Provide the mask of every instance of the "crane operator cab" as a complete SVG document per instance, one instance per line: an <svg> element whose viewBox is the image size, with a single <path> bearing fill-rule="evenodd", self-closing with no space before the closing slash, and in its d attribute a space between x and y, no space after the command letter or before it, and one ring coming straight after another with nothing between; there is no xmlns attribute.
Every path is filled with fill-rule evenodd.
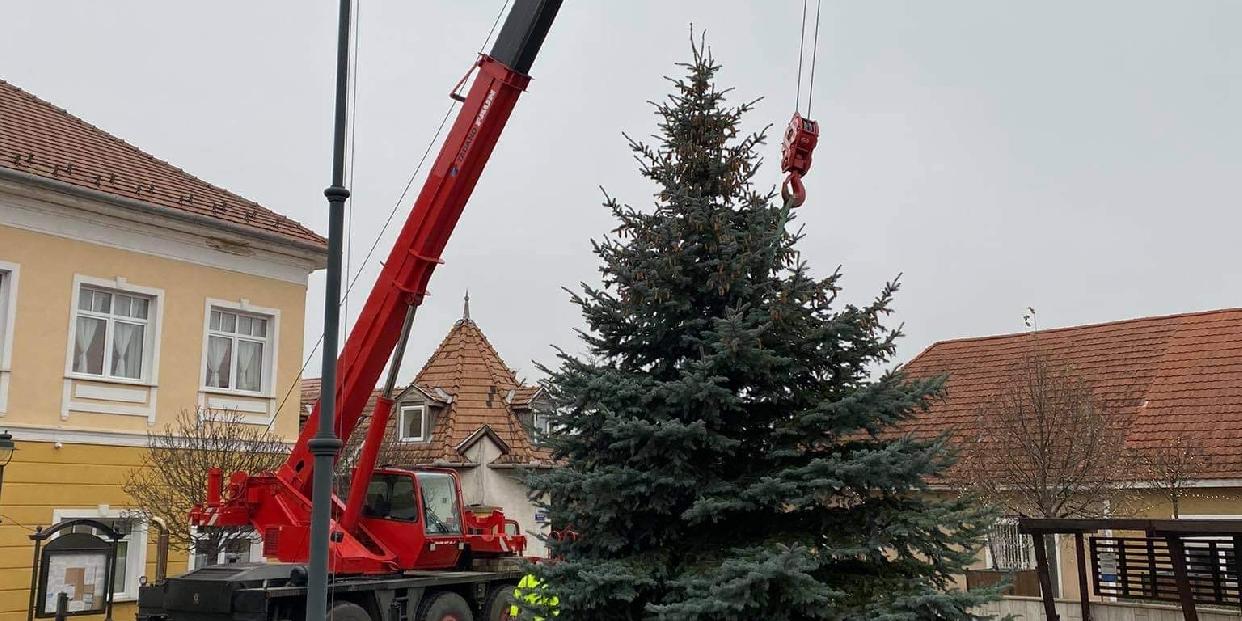
<svg viewBox="0 0 1242 621"><path fill-rule="evenodd" d="M363 511L364 516L408 522L418 522L421 516L424 532L428 535L461 535L460 510L454 480L451 475L437 472L397 473L378 473L368 486L367 496Z"/></svg>
<svg viewBox="0 0 1242 621"><path fill-rule="evenodd" d="M362 524L368 530L398 548L390 550L403 566L416 566L422 568L446 568L459 567L469 560L466 551L487 553L491 546L479 544L493 540L489 535L504 533L504 519L502 515L495 516L501 520L499 530L490 523L493 517L464 511L457 475L452 470L430 469L411 470L385 468L377 469L368 485L362 512Z"/></svg>

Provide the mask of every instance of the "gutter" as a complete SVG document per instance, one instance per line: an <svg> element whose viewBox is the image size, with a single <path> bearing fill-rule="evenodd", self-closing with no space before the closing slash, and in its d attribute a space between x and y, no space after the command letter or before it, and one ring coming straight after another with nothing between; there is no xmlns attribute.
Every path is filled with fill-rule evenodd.
<svg viewBox="0 0 1242 621"><path fill-rule="evenodd" d="M31 185L80 198L138 212L184 222L205 228L223 230L249 239L272 243L298 250L316 260L316 265L322 268L326 260L327 248L308 241L300 240L207 216L183 211L80 186L62 181L0 166L0 179L8 179L22 184Z"/></svg>
<svg viewBox="0 0 1242 621"><path fill-rule="evenodd" d="M492 469L503 470L547 470L559 468L558 466L550 464L512 464L507 463L503 464L488 464L488 467Z"/></svg>

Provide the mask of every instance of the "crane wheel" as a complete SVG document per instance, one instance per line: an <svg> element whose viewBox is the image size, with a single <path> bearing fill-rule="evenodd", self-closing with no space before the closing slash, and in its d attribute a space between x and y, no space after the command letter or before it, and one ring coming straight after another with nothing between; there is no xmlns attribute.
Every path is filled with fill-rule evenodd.
<svg viewBox="0 0 1242 621"><path fill-rule="evenodd" d="M419 607L419 611L416 617L417 621L474 621L474 615L468 602L461 596L456 593L445 591L429 594Z"/></svg>
<svg viewBox="0 0 1242 621"><path fill-rule="evenodd" d="M485 621L511 621L517 618L511 614L511 608L515 602L513 592L516 585L512 583L502 583L492 588L482 609Z"/></svg>
<svg viewBox="0 0 1242 621"><path fill-rule="evenodd" d="M363 607L351 602L342 601L338 601L328 610L327 619L330 621L372 621L370 616Z"/></svg>

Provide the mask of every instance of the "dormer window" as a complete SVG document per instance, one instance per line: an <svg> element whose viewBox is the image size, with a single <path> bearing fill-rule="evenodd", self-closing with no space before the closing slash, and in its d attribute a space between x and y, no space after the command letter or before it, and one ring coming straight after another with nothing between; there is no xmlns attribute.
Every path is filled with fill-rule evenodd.
<svg viewBox="0 0 1242 621"><path fill-rule="evenodd" d="M421 405L409 405L400 407L399 428L399 439L403 442L424 442L430 440L430 426L428 418L428 407Z"/></svg>

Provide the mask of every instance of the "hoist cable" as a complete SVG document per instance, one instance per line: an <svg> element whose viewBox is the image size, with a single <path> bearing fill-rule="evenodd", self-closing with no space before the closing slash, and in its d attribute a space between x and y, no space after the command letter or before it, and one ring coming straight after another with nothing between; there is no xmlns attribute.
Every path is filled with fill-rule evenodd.
<svg viewBox="0 0 1242 621"><path fill-rule="evenodd" d="M810 117L812 113L812 108L813 92L815 73L817 62L818 40L822 0L817 0L817 8L814 33L813 42L813 53L810 71L810 77L808 91L808 101L807 116Z"/></svg>
<svg viewBox="0 0 1242 621"><path fill-rule="evenodd" d="M397 211L401 206L439 137L457 103L453 101L445 112L433 136L408 180L401 194L390 211L384 224L351 280L343 295L348 296L355 286L393 220ZM289 388L276 411L281 410L307 369L313 357L324 341L322 332L318 339L308 354L299 372ZM268 423L269 430L274 419Z"/></svg>
<svg viewBox="0 0 1242 621"><path fill-rule="evenodd" d="M458 102L453 99L445 111L433 136L427 145L419 161L389 213L384 223L358 268L346 287L339 304L344 305L347 301L350 293L354 288L390 225L413 185ZM322 345L324 339L322 332L311 350L306 356L303 364L275 411L277 415L283 408L299 383L314 356ZM504 0L480 48L481 53L493 36L511 0ZM266 428L270 430L277 417L274 413ZM354 59L356 72L357 48L357 36L355 36L355 54Z"/></svg>
<svg viewBox="0 0 1242 621"><path fill-rule="evenodd" d="M351 274L352 252L354 244L353 207L354 198L353 194L356 153L356 127L355 123L357 106L357 74L361 0L354 5L352 47L352 66L350 72L351 83L350 88L349 148L348 165L348 186L352 192L347 202L347 220L344 258L345 262L344 273ZM343 300L343 311L344 323L348 326L349 297L347 292Z"/></svg>
<svg viewBox="0 0 1242 621"><path fill-rule="evenodd" d="M484 54L486 47L494 33L509 4L509 0L505 0L502 5L502 6L495 17L490 29L482 43L479 47L478 54Z"/></svg>
<svg viewBox="0 0 1242 621"><path fill-rule="evenodd" d="M800 98L801 80L803 69L803 61L805 32L807 11L807 0L803 0L802 23L800 32L799 55L796 84L795 111L797 112L800 108Z"/></svg>

